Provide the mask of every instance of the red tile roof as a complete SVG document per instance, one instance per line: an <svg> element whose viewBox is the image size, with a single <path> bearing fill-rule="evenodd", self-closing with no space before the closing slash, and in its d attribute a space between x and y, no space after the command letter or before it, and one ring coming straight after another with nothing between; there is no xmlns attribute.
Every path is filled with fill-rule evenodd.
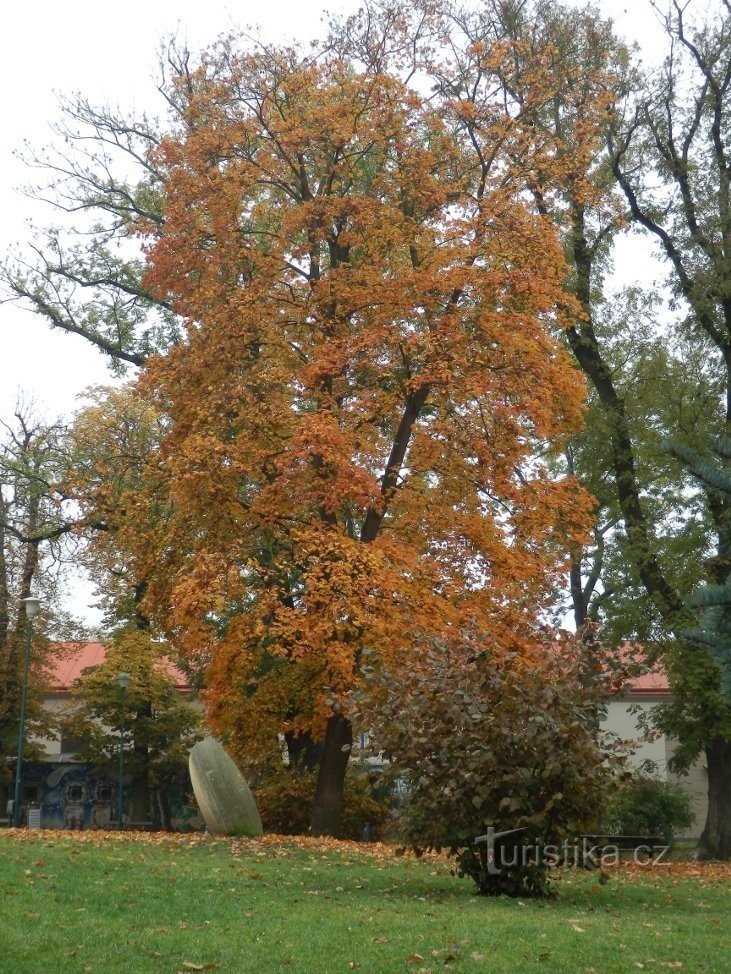
<svg viewBox="0 0 731 974"><path fill-rule="evenodd" d="M669 694L670 690L667 675L662 667L658 665L655 669L638 677L636 677L630 681L630 693L633 695L646 695Z"/></svg>
<svg viewBox="0 0 731 974"><path fill-rule="evenodd" d="M628 679L626 695L632 696L661 695L670 695L670 689L667 675L661 662L656 662L651 670L638 676ZM634 643L625 643L618 648L619 658L624 664L641 668L647 664L643 645Z"/></svg>
<svg viewBox="0 0 731 974"><path fill-rule="evenodd" d="M104 663L106 656L106 649L104 644L100 642L66 642L58 644L62 651L55 659L50 677L51 686L57 692L67 692L86 668ZM176 689L183 691L190 689L187 679L180 669L166 658L163 662L167 671L175 680Z"/></svg>
<svg viewBox="0 0 731 974"><path fill-rule="evenodd" d="M51 686L58 692L68 691L72 685L81 675L85 668L102 664L105 660L106 652L104 644L100 642L88 642L84 643L61 643L64 652L56 658L51 678ZM666 673L659 664L655 669L629 681L629 694L634 696L670 694L670 690ZM165 660L166 668L176 682L176 689L183 691L190 689L185 675L169 660Z"/></svg>

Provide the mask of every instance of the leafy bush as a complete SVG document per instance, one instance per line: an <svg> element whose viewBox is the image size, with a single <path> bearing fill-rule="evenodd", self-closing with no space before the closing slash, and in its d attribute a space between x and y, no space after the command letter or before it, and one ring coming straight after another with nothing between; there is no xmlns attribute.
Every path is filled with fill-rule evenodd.
<svg viewBox="0 0 731 974"><path fill-rule="evenodd" d="M268 771L252 784L252 791L256 800L265 832L271 832L279 834L303 834L308 831L310 812L315 790L316 777L314 773L296 773L283 766L280 770Z"/></svg>
<svg viewBox="0 0 731 974"><path fill-rule="evenodd" d="M638 775L623 782L613 800L606 810L603 821L603 829L612 834L661 836L669 843L678 832L691 826L693 822L691 799L679 784L644 775Z"/></svg>
<svg viewBox="0 0 731 974"><path fill-rule="evenodd" d="M417 664L397 671L376 662L365 671L365 687L359 699L359 719L370 728L372 747L388 760L387 775L405 782L408 793L397 824L401 838L416 849L447 849L456 859L459 873L470 876L483 894L544 895L548 892L548 862L537 850L560 845L594 826L621 758L597 729L604 697L623 683L621 675L582 644L580 638L565 634L501 657L472 638L456 646L430 644L421 648ZM490 826L498 832L519 829L500 845L474 842Z"/></svg>
<svg viewBox="0 0 731 974"><path fill-rule="evenodd" d="M309 832L311 810L314 799L317 777L317 772L297 772L284 767L267 771L252 787L265 831L281 834L305 834ZM380 835L390 814L390 807L387 794L375 794L367 780L354 769L349 772L346 780L340 837L359 840L366 835L375 839Z"/></svg>
<svg viewBox="0 0 731 974"><path fill-rule="evenodd" d="M356 839L377 839L381 838L391 817L391 799L392 789L381 782L380 787L372 787L368 780L356 767L347 774L340 834L345 838Z"/></svg>

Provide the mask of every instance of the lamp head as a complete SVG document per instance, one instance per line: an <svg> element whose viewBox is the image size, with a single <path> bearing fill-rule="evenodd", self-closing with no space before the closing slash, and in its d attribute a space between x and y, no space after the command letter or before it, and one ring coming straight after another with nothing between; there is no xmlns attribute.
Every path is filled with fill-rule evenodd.
<svg viewBox="0 0 731 974"><path fill-rule="evenodd" d="M125 689L129 686L132 681L132 678L130 674L126 672L123 672L117 675L117 681L121 689Z"/></svg>
<svg viewBox="0 0 731 974"><path fill-rule="evenodd" d="M23 599L22 601L25 607L25 614L28 621L32 620L36 615L40 605L41 600L39 598L31 596Z"/></svg>

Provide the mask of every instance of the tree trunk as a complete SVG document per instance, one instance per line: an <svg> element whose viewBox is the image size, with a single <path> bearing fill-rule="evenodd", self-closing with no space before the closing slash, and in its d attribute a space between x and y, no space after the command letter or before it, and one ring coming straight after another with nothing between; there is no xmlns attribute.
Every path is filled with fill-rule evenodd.
<svg viewBox="0 0 731 974"><path fill-rule="evenodd" d="M132 784L129 817L132 822L150 822L151 814L150 775L149 765L150 761L149 747L135 743L133 748L134 756L134 765L141 770L134 775ZM135 716L137 722L142 718L151 718L151 707L149 702L144 702L139 708Z"/></svg>
<svg viewBox="0 0 731 974"><path fill-rule="evenodd" d="M702 859L723 859L727 860L731 858L731 788L731 741L718 737L705 749L708 772L708 812L705 827L693 856Z"/></svg>
<svg viewBox="0 0 731 974"><path fill-rule="evenodd" d="M352 726L349 720L337 713L328 720L321 763L317 781L316 793L311 816L311 832L315 835L337 836L339 833L342 813L345 776L352 743Z"/></svg>
<svg viewBox="0 0 731 974"><path fill-rule="evenodd" d="M163 831L169 832L173 832L172 821L172 815L170 805L169 794L170 782L165 782L156 792L161 827Z"/></svg>
<svg viewBox="0 0 731 974"><path fill-rule="evenodd" d="M131 797L129 815L130 821L134 823L145 822L150 821L150 801L149 778L146 770L142 775L136 775L133 780L131 788Z"/></svg>

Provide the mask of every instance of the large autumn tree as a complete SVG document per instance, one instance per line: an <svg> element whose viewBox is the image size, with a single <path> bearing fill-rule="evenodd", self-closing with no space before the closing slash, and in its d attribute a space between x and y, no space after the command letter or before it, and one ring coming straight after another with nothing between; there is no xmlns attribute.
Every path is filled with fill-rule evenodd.
<svg viewBox="0 0 731 974"><path fill-rule="evenodd" d="M668 61L655 78L645 79L628 69L628 55L595 10L568 10L552 0L491 0L466 12L457 5L372 0L354 18L333 24L326 46L332 59L376 75L416 76L420 90L430 89L431 118L421 128L426 149L454 136L461 167L470 158L472 184L487 174L488 200L498 178L506 180L505 197L512 200L522 172L525 200L561 234L569 271L564 284L575 300L565 337L592 390L588 434L572 442L567 461L598 499L594 546L575 551L570 589L577 622L598 614L614 636L637 636L680 649L671 668L677 704L665 727L681 739L683 761L704 750L711 779L711 814L703 845L709 854L728 847L728 712L717 691L717 673L702 651L684 651L676 637L693 621L685 599L701 579L721 579L728 542L723 505L697 489L661 445L665 432L698 450L714 435L727 433L728 306L725 271L728 210L728 2L720 0L705 26L688 20L700 4L668 6ZM212 148L210 172L188 158L195 142L202 153L210 99L210 122L235 146L233 131L249 93L215 105L215 77L233 79L226 50L208 60L208 78L194 71L188 53L170 48L163 69L179 81L161 85L170 117L160 123L96 107L83 96L66 102L59 152L29 160L48 169L60 210L89 218L80 234L52 230L37 245L35 256L1 271L8 290L58 328L83 335L120 363L140 364L181 337L175 309L193 322L206 317L199 308L190 314L179 284L144 278L146 262L128 243L135 226L165 236L178 204L167 205L168 180L181 178L214 180L220 195L226 169L238 174L244 154L240 147L223 159ZM628 216L660 243L672 269L677 305L689 315L678 327L652 319L651 295L603 303L609 246ZM271 737L285 711L292 726L316 723L317 698L306 665L282 666L282 656L263 647L256 670L256 719L240 725L251 738ZM311 201L290 192L295 169L307 181L314 172L304 145L302 162L291 140L273 149L272 162L287 160L289 178L271 183L268 200L284 214L304 201L316 208L338 184L308 184ZM263 189L253 218L242 204L237 229L243 241L263 241L270 231ZM261 67L261 85L271 84L265 107L281 112L284 125L295 102L306 128L312 103L287 91L284 104ZM250 270L243 257L257 252L256 274L261 281L261 247L241 247L238 285L229 287L233 322ZM349 160L359 175L346 194L348 200L363 189L379 151L376 145ZM203 221L187 243L222 252L220 219L206 238ZM168 123L181 135L179 162L156 150ZM270 578L279 578L281 538L267 536L259 543L268 553ZM348 244L346 260L333 251L337 276L351 271L356 248ZM207 617L217 636L228 631L229 615L215 612ZM193 559L201 542L191 521L191 540L176 557ZM467 184L454 178L455 207L446 216L456 220ZM286 57L275 56L268 76L290 71ZM431 389L415 422L416 431L433 405ZM235 261L218 278L220 288L233 279ZM195 286L201 267L192 262L187 286ZM206 478L188 473L190 490L199 489ZM315 238L324 246L317 212L313 217ZM471 297L468 289L455 292L463 306ZM140 520L140 503L123 506ZM275 218L272 241L285 232ZM236 213L234 198L218 213ZM600 137L602 116L612 144ZM294 266L303 271L293 236ZM438 181L452 166L448 152ZM247 354L262 354L255 340ZM627 97L625 118L616 108ZM285 567L283 591L292 587ZM336 177L347 160L336 159Z"/></svg>
<svg viewBox="0 0 731 974"><path fill-rule="evenodd" d="M160 449L171 505L164 532L138 538L139 557L148 556L146 607L184 650L211 649L208 700L214 726L241 756L256 745L258 729L275 710L278 729L323 739L312 828L319 833L336 832L352 730L347 710L363 647L407 659L418 638L479 623L502 651L527 652L536 621L586 524L590 502L572 480L550 477L544 460L580 423L584 390L558 339L566 306L564 261L551 224L522 204L520 166L541 152L531 126L482 104L478 126L467 126L382 68L342 56L336 46L308 59L280 47L243 51L225 42L175 91L183 121L153 156L165 184L164 222L139 226L149 237L147 287L185 320L185 340L146 367L142 387L154 396L167 425ZM499 45L485 59L496 67L504 55Z"/></svg>

